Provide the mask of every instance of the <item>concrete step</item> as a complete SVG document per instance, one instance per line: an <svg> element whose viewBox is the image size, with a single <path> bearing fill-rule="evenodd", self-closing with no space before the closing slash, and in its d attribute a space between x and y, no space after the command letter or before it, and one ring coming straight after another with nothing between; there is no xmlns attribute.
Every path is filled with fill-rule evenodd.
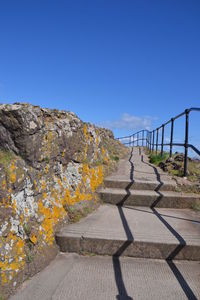
<svg viewBox="0 0 200 300"><path fill-rule="evenodd" d="M177 187L176 183L171 180L172 181L167 181L160 183L157 181L137 180L132 181L125 179L116 180L114 179L106 178L104 181L104 186L107 188L111 188L126 189L127 187L132 190L154 190L159 187L159 190L166 191L176 191Z"/></svg>
<svg viewBox="0 0 200 300"><path fill-rule="evenodd" d="M200 194L192 194L179 192L165 191L160 191L158 192L150 190L132 190L126 191L125 189L107 188L99 189L98 193L103 202L113 204L115 205L120 204L135 206L144 206L151 207L153 204L157 207L170 208L192 208L196 205L200 205Z"/></svg>
<svg viewBox="0 0 200 300"><path fill-rule="evenodd" d="M92 253L101 255L126 256L142 258L162 259L195 260L200 260L200 213L187 209L183 210L169 209L151 209L147 207L121 207L110 205L101 205L97 211L78 222L79 223L67 225L56 234L56 239L61 251L66 252L87 253Z"/></svg>
<svg viewBox="0 0 200 300"><path fill-rule="evenodd" d="M167 262L162 260L140 259L128 257L113 258L108 256L80 256L76 254L60 253L52 263L46 268L31 278L18 289L16 295L11 297L10 300L100 300L127 299L148 300L177 300L200 299L200 287L199 282L200 264L195 261L183 261Z"/></svg>

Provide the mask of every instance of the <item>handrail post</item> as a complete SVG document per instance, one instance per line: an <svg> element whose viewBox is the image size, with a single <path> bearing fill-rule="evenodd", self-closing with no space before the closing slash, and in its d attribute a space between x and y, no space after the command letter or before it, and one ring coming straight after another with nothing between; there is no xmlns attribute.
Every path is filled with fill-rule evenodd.
<svg viewBox="0 0 200 300"><path fill-rule="evenodd" d="M138 146L139 134L137 132L137 146Z"/></svg>
<svg viewBox="0 0 200 300"><path fill-rule="evenodd" d="M172 156L172 152L173 142L173 138L174 124L174 120L175 119L171 118L171 130L170 145L170 159Z"/></svg>
<svg viewBox="0 0 200 300"><path fill-rule="evenodd" d="M147 145L148 147L147 140L147 130L146 133L146 148L148 148Z"/></svg>
<svg viewBox="0 0 200 300"><path fill-rule="evenodd" d="M133 148L134 146L135 138L135 134L133 134Z"/></svg>
<svg viewBox="0 0 200 300"><path fill-rule="evenodd" d="M159 129L157 127L156 132L157 130L156 137L156 154L157 156L158 148L158 137Z"/></svg>
<svg viewBox="0 0 200 300"><path fill-rule="evenodd" d="M150 137L150 151L151 153L152 141L152 132L149 133Z"/></svg>
<svg viewBox="0 0 200 300"><path fill-rule="evenodd" d="M131 145L131 135L129 138L129 148Z"/></svg>
<svg viewBox="0 0 200 300"><path fill-rule="evenodd" d="M142 132L142 148L144 145L144 129Z"/></svg>
<svg viewBox="0 0 200 300"><path fill-rule="evenodd" d="M148 148L148 132L146 130L146 140L147 150Z"/></svg>
<svg viewBox="0 0 200 300"><path fill-rule="evenodd" d="M155 130L153 130L153 141L152 148L152 152L154 152L154 146L155 134Z"/></svg>
<svg viewBox="0 0 200 300"><path fill-rule="evenodd" d="M188 159L188 140L189 124L189 111L187 108L185 111L186 118L185 119L185 146L184 144L185 149L184 164L184 177L188 176L187 175L187 171Z"/></svg>
<svg viewBox="0 0 200 300"><path fill-rule="evenodd" d="M161 156L163 156L163 151L164 137L164 125L162 125L162 136L161 149Z"/></svg>

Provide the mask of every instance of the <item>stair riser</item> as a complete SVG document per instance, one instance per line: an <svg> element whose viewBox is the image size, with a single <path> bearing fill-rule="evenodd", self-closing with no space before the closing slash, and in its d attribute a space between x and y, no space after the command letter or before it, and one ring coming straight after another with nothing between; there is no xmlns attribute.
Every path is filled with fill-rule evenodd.
<svg viewBox="0 0 200 300"><path fill-rule="evenodd" d="M131 190L149 190L153 191L157 188L159 187L159 190L166 191L176 191L176 186L174 185L167 184L159 185L158 183L138 182L133 182L133 183L130 187L130 182L122 181L113 181L105 180L104 182L104 186L108 188L115 188L126 189L127 187Z"/></svg>
<svg viewBox="0 0 200 300"><path fill-rule="evenodd" d="M156 203L156 207L165 208L178 208L182 209L187 208L191 208L195 205L200 204L200 199L189 197L178 197L164 196ZM159 196L137 195L131 195L127 197L127 198L123 204L123 205L138 206L144 206L151 207L159 198ZM119 204L123 200L125 196L113 194L103 193L99 193L100 197L105 203L109 203L114 205Z"/></svg>
<svg viewBox="0 0 200 300"><path fill-rule="evenodd" d="M163 259L167 259L171 253L175 250L178 245L168 244L155 243L143 242L135 241L137 242L131 242L127 246L127 242L123 241L112 240L108 240L92 238L72 238L57 236L56 240L62 252L73 252L81 254L85 252L100 255L108 255L112 256L117 254L115 253L120 253L120 256L126 256L140 258ZM174 259L179 260L200 260L200 247L196 246L190 246L186 245L177 255ZM123 248L122 252L119 251Z"/></svg>

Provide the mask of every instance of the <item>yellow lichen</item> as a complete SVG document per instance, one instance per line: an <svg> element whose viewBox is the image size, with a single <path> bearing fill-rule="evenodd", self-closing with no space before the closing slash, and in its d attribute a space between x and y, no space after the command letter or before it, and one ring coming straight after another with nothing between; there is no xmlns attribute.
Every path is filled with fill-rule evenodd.
<svg viewBox="0 0 200 300"><path fill-rule="evenodd" d="M84 159L84 163L80 165L79 172L81 175L81 180L76 183L72 188L69 185L68 179L64 175L62 180L53 174L55 185L53 186L49 185L46 174L49 174L49 165L46 165L43 171L40 171L34 181L33 189L41 193L41 199L37 200L38 207L36 212L40 219L37 229L37 235L33 232L29 237L31 242L38 247L45 244L51 246L54 242L54 237L55 225L66 217L68 208L76 203L83 201L97 201L95 194L96 189L103 183L103 168L101 165L95 167L88 163L88 144L94 143L94 153L93 160L95 163L99 156L103 157L103 162L108 161L107 151L102 147L101 151L99 151L99 134L97 130L94 141L92 135L88 133L88 129L87 124L84 124L83 130L84 140L84 148L81 154ZM14 232L10 232L8 236L4 238L0 243L1 248L4 249L6 244L11 245L9 251L0 254L1 256L0 264L1 272L1 283L8 283L10 278L14 276L17 270L21 270L24 268L25 260L25 248L23 239L15 235ZM48 135L44 137L42 152L43 150L43 158L49 158L50 151L52 151L53 133L49 131ZM2 186L3 190L8 189L7 184L16 182L16 167L13 161L10 167L11 172L6 183L5 178L2 182ZM24 226L25 222L32 221L27 207L24 210L20 215L17 216L17 220L20 220L20 225ZM15 200L10 201L12 192L11 187L8 191L8 202L3 196L2 201L7 205L11 204L11 208L16 215L18 213ZM64 150L61 155L64 156Z"/></svg>
<svg viewBox="0 0 200 300"><path fill-rule="evenodd" d="M13 172L16 168L14 162L12 162L10 168L11 171Z"/></svg>
<svg viewBox="0 0 200 300"><path fill-rule="evenodd" d="M7 237L1 239L1 245L4 245L4 253L3 255L4 259L0 261L1 277L1 281L2 285L9 283L11 279L18 271L23 269L25 264L24 257L25 259L24 250L24 242L21 238L10 232ZM8 247L10 248L5 248L5 245L13 245Z"/></svg>
<svg viewBox="0 0 200 300"><path fill-rule="evenodd" d="M5 190L6 190L6 182L5 178L2 182L2 189Z"/></svg>
<svg viewBox="0 0 200 300"><path fill-rule="evenodd" d="M13 173L11 174L10 175L10 180L12 184L13 182L13 185L16 181L16 175L17 174Z"/></svg>
<svg viewBox="0 0 200 300"><path fill-rule="evenodd" d="M32 234L30 237L31 242L35 245L37 242L37 238L35 234Z"/></svg>
<svg viewBox="0 0 200 300"><path fill-rule="evenodd" d="M47 164L44 170L45 174L47 174L49 170L49 168Z"/></svg>

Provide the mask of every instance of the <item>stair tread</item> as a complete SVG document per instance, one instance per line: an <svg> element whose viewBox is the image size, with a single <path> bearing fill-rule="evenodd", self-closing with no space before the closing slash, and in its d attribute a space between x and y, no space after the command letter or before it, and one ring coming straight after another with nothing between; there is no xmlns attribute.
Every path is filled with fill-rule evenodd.
<svg viewBox="0 0 200 300"><path fill-rule="evenodd" d="M126 182L131 183L132 181L130 180L130 176L128 177L129 176L121 177L109 176L105 178L104 182L108 181L117 182L115 183L120 182ZM134 179L133 183L134 182L139 183L158 184L156 185L160 184L160 182L156 180L152 180L148 179L150 180L142 179ZM177 186L176 182L175 182L171 180L163 180L162 183L164 184L168 184L173 186Z"/></svg>
<svg viewBox="0 0 200 300"><path fill-rule="evenodd" d="M162 218L158 218L156 214L149 207L127 207L119 208L115 206L103 204L105 205L100 206L97 211L77 223L68 225L62 228L56 235L60 237L88 238L125 241L131 240L130 235L135 242L140 242L172 244L178 245L182 243L176 238L180 235L187 245L200 246L200 213L194 211L189 209L156 209L156 210ZM168 229L163 222L167 222L171 230Z"/></svg>
<svg viewBox="0 0 200 300"><path fill-rule="evenodd" d="M154 195L159 196L159 194L163 194L161 195L165 196L169 195L170 196L181 197L189 197L200 198L200 195L198 194L192 193L188 193L172 191L158 191L158 192L154 190L134 190L130 189L129 191L130 195L147 195L152 196ZM124 189L120 188L110 188L107 187L99 189L98 193L104 193L120 195L126 195L127 193L128 192Z"/></svg>

